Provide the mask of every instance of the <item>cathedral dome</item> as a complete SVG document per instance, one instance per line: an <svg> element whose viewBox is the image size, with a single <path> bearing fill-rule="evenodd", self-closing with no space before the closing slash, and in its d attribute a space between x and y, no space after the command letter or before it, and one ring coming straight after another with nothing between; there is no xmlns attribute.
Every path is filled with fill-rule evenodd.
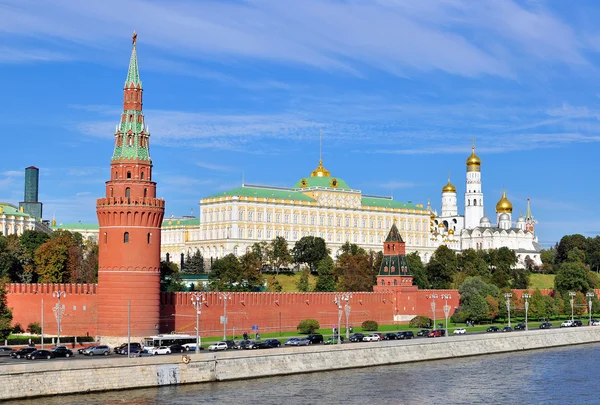
<svg viewBox="0 0 600 405"><path fill-rule="evenodd" d="M443 194L444 193L447 192L456 193L456 187L452 184L451 183L449 179L448 182L442 189Z"/></svg>
<svg viewBox="0 0 600 405"><path fill-rule="evenodd" d="M466 161L466 165L469 167L479 167L481 164L481 160L475 153L475 148L473 144L472 150L472 154L468 157Z"/></svg>
<svg viewBox="0 0 600 405"><path fill-rule="evenodd" d="M510 219L509 215L506 213L502 213L499 217L499 221L509 221Z"/></svg>
<svg viewBox="0 0 600 405"><path fill-rule="evenodd" d="M449 235L454 235L454 230L453 229L449 229L448 232Z"/></svg>
<svg viewBox="0 0 600 405"><path fill-rule="evenodd" d="M326 169L324 167L322 163L322 160L320 159L318 167L311 173L311 177L330 177L330 172Z"/></svg>
<svg viewBox="0 0 600 405"><path fill-rule="evenodd" d="M513 209L513 206L511 202L507 199L506 194L506 193L505 189L501 198L496 205L496 212L499 213L512 213Z"/></svg>

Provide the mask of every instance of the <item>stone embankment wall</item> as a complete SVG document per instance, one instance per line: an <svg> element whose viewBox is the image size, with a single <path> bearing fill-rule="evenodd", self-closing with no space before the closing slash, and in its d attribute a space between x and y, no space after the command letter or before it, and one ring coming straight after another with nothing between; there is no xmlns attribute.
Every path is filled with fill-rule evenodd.
<svg viewBox="0 0 600 405"><path fill-rule="evenodd" d="M159 386L164 385L220 381L363 367L452 358L600 342L600 327L583 327L550 330L458 336L446 338L422 339L356 344L346 344L339 346L316 346L275 349L260 351L239 351L215 353L190 354L190 363L185 363L182 356L163 356L133 359L119 358L23 363L5 366L0 369L0 400L39 396Z"/></svg>

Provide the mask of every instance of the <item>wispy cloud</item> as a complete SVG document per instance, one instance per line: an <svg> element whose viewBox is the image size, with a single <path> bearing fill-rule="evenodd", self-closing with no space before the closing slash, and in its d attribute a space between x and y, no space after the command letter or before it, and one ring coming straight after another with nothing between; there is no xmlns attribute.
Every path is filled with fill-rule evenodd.
<svg viewBox="0 0 600 405"><path fill-rule="evenodd" d="M231 166L227 166L215 164L207 162L196 162L196 165L203 168L214 171L231 172L237 170Z"/></svg>

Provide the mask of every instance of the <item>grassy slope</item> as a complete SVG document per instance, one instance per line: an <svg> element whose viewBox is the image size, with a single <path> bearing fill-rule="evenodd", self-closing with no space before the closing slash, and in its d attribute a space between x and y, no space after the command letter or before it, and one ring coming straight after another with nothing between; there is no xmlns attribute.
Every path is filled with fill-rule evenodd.
<svg viewBox="0 0 600 405"><path fill-rule="evenodd" d="M554 286L554 281L555 275L551 274L532 274L529 281L529 288L534 289L538 288L541 289L552 289Z"/></svg>
<svg viewBox="0 0 600 405"><path fill-rule="evenodd" d="M300 273L295 273L291 275L284 274L276 275L276 278L282 286L282 292L297 292L298 290L296 285L300 277ZM314 288L316 281L316 277L310 274L309 279L309 284L311 288Z"/></svg>

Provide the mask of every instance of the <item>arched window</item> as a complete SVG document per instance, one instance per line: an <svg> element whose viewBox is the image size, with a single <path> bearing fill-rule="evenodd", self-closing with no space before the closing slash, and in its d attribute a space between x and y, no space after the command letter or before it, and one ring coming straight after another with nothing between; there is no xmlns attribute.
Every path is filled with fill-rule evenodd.
<svg viewBox="0 0 600 405"><path fill-rule="evenodd" d="M123 237L124 243L129 243L129 232L125 232L124 235L124 239Z"/></svg>
<svg viewBox="0 0 600 405"><path fill-rule="evenodd" d="M397 286L397 281L395 278L393 281L393 285L396 286Z"/></svg>
<svg viewBox="0 0 600 405"><path fill-rule="evenodd" d="M110 188L110 197L113 197L113 188Z"/></svg>
<svg viewBox="0 0 600 405"><path fill-rule="evenodd" d="M108 243L107 242L107 234L108 233L104 232L104 244Z"/></svg>
<svg viewBox="0 0 600 405"><path fill-rule="evenodd" d="M150 244L151 242L151 235L153 234L149 233L147 235L147 243Z"/></svg>
<svg viewBox="0 0 600 405"><path fill-rule="evenodd" d="M145 178L145 173L143 172L141 172L141 179L144 180Z"/></svg>
<svg viewBox="0 0 600 405"><path fill-rule="evenodd" d="M131 173L129 170L127 173L127 179L130 179L131 177Z"/></svg>
<svg viewBox="0 0 600 405"><path fill-rule="evenodd" d="M130 189L128 186L125 191L125 196L128 200L130 197Z"/></svg>
<svg viewBox="0 0 600 405"><path fill-rule="evenodd" d="M143 195L145 199L147 196L147 188L144 188L144 194Z"/></svg>
<svg viewBox="0 0 600 405"><path fill-rule="evenodd" d="M115 179L118 179L118 173L119 172L115 171Z"/></svg>
<svg viewBox="0 0 600 405"><path fill-rule="evenodd" d="M473 201L473 205L476 206L477 206L477 201L475 198Z"/></svg>

